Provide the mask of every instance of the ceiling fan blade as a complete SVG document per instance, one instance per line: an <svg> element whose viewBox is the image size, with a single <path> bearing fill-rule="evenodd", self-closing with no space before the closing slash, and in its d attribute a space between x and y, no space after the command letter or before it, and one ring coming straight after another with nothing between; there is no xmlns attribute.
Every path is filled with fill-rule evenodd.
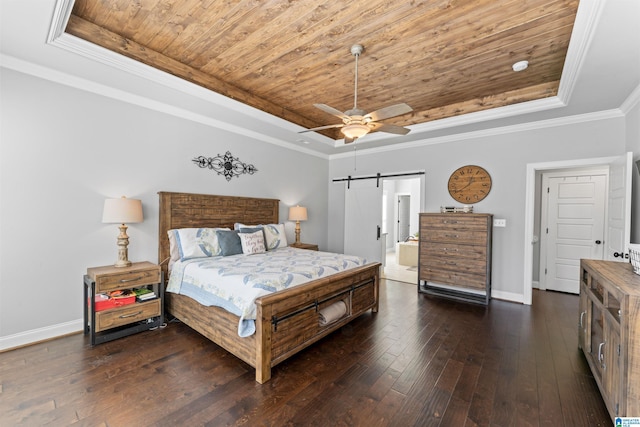
<svg viewBox="0 0 640 427"><path fill-rule="evenodd" d="M369 123L368 126L371 127L372 131L373 132L377 131L395 134L404 135L408 134L410 131L410 129L395 125L390 124L376 123Z"/></svg>
<svg viewBox="0 0 640 427"><path fill-rule="evenodd" d="M335 124L333 125L328 125L314 128L310 129L303 130L298 132L299 133L311 132L316 131L333 128L339 128L344 126L344 124Z"/></svg>
<svg viewBox="0 0 640 427"><path fill-rule="evenodd" d="M320 109L328 113L338 117L342 119L350 119L350 117L346 115L342 112L336 109L325 104L314 104L315 107Z"/></svg>
<svg viewBox="0 0 640 427"><path fill-rule="evenodd" d="M394 105L390 106L377 110L366 115L365 117L370 117L372 122L378 121L408 113L414 110L410 106L404 103Z"/></svg>

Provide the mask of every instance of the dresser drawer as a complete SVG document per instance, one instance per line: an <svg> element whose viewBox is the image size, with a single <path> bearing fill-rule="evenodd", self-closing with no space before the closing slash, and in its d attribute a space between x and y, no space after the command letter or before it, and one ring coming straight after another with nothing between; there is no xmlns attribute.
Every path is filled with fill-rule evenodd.
<svg viewBox="0 0 640 427"><path fill-rule="evenodd" d="M486 261L487 253L487 245L476 245L449 243L433 242L428 242L430 243L421 245L419 253L420 255L420 260L427 260L433 257L437 257L455 259L461 258L465 260L479 260Z"/></svg>
<svg viewBox="0 0 640 427"><path fill-rule="evenodd" d="M482 231L464 230L452 228L448 229L436 229L423 227L420 231L421 241L425 243L438 242L443 242L462 243L470 245L479 245L486 246L488 237L486 230Z"/></svg>
<svg viewBox="0 0 640 427"><path fill-rule="evenodd" d="M479 216L471 214L436 214L432 215L424 215L423 220L421 225L427 228L449 229L472 230L486 231L487 227L487 216Z"/></svg>
<svg viewBox="0 0 640 427"><path fill-rule="evenodd" d="M487 285L486 281L487 279L485 275L468 274L460 272L452 271L436 270L429 268L425 268L421 267L419 280L425 280L425 281L473 289L481 291L485 291Z"/></svg>
<svg viewBox="0 0 640 427"><path fill-rule="evenodd" d="M96 325L95 332L97 332L147 319L153 317L161 315L161 302L159 298L151 301L140 303L135 303L122 307L95 313Z"/></svg>
<svg viewBox="0 0 640 427"><path fill-rule="evenodd" d="M422 268L435 271L441 270L444 272L449 272L451 271L479 275L485 277L487 270L486 260L480 259L467 259L459 257L444 257L432 256L424 259L420 266Z"/></svg>

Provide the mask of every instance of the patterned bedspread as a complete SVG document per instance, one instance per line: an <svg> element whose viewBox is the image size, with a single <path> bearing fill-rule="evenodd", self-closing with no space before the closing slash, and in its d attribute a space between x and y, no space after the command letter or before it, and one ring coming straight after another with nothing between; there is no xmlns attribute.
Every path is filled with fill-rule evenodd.
<svg viewBox="0 0 640 427"><path fill-rule="evenodd" d="M249 336L255 333L256 306L254 302L256 298L362 265L367 263L364 258L339 254L284 247L260 254L246 255L221 256L180 261L174 263L166 291L189 296L205 306L219 306L240 317L238 333L241 337Z"/></svg>

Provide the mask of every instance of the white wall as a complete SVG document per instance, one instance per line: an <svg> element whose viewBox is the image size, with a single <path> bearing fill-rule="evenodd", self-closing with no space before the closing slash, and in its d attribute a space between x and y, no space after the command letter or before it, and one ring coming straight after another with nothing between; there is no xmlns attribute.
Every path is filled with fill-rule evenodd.
<svg viewBox="0 0 640 427"><path fill-rule="evenodd" d="M634 153L634 163L636 167L634 176L632 196L632 218L631 243L640 243L640 172L635 163L640 161L640 103L637 96L634 97L630 96L635 101L635 105L629 109L626 114L626 127L625 125L626 150ZM636 95L640 89L639 87L636 91Z"/></svg>
<svg viewBox="0 0 640 427"><path fill-rule="evenodd" d="M601 120L533 130L516 130L491 136L461 138L456 142L420 146L396 151L358 152L358 171L351 156L336 156L331 161L244 137L207 126L12 71L0 67L0 318L0 349L81 329L82 311L82 277L87 267L110 264L116 260L116 226L100 223L103 199L123 195L142 199L146 221L129 226L131 261L157 261L157 191L179 191L279 198L281 220L287 224L288 237L293 239L293 224L286 222L288 205L300 204L309 208L309 220L302 224L302 241L319 244L321 249L341 252L343 243L344 199L343 185L330 182L337 177L420 170L426 170L425 211L438 211L441 205L453 203L446 189L449 174L460 166L472 163L486 167L495 182L489 197L475 205L475 212L489 212L507 220L507 227L494 232L493 288L498 297L516 300L522 295L525 165L531 163L620 155L628 150L640 153L640 110L636 104L626 118ZM227 151L258 168L258 174L227 181L208 170L198 168L190 161L194 156L222 154ZM640 223L636 210L635 223Z"/></svg>
<svg viewBox="0 0 640 427"><path fill-rule="evenodd" d="M401 151L380 151L371 155L362 150L358 152L358 170L353 170L353 159L343 156L330 160L329 178L396 172L421 170L426 170L425 206L426 212L438 212L441 205L450 205L454 202L447 192L447 182L451 173L464 164L476 164L485 168L492 176L493 186L488 197L474 206L474 212L494 214L496 218L507 219L507 227L495 229L493 237L493 272L492 279L494 296L517 301L522 299L523 291L524 224L526 164L532 163L622 155L625 151L625 134L624 117L522 131L515 131L496 135L464 138L458 141L405 149ZM336 184L329 184L329 227L328 246L330 250L340 252L342 248L344 186Z"/></svg>
<svg viewBox="0 0 640 427"><path fill-rule="evenodd" d="M129 260L157 262L158 191L172 191L280 198L280 221L286 223L288 239L294 240L294 223L287 222L288 206L299 204L308 207L309 220L302 224L302 241L316 243L326 249L328 163L326 159L290 150L161 113L2 68L0 108L0 349L81 329L82 309L82 278L88 267L113 264L117 255L117 225L100 223L104 198L125 196L142 200L145 219L143 223L129 225ZM198 168L191 160L198 155L215 156L228 150L243 162L252 164L259 170L254 176L243 175L228 182L210 170Z"/></svg>

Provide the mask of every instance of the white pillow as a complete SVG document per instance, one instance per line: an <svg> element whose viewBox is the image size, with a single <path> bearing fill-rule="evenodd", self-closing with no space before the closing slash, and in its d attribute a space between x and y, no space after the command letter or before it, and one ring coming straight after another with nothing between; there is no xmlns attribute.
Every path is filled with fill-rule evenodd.
<svg viewBox="0 0 640 427"><path fill-rule="evenodd" d="M206 257L216 256L220 255L221 250L215 230L230 230L227 228L184 228L182 229L173 229L168 231L170 243L170 250L171 258L174 262L178 259L183 260Z"/></svg>
<svg viewBox="0 0 640 427"><path fill-rule="evenodd" d="M267 250L272 250L278 248L285 247L288 245L286 237L284 224L268 224L263 226L265 233Z"/></svg>
<svg viewBox="0 0 640 427"><path fill-rule="evenodd" d="M262 230L251 233L239 233L240 241L241 239L242 251L246 255L261 253L265 253L264 236Z"/></svg>
<svg viewBox="0 0 640 427"><path fill-rule="evenodd" d="M284 224L250 225L239 223L234 223L234 230L240 230L243 228L263 228L265 235L265 245L267 251L282 247L288 246L288 243L286 237Z"/></svg>

